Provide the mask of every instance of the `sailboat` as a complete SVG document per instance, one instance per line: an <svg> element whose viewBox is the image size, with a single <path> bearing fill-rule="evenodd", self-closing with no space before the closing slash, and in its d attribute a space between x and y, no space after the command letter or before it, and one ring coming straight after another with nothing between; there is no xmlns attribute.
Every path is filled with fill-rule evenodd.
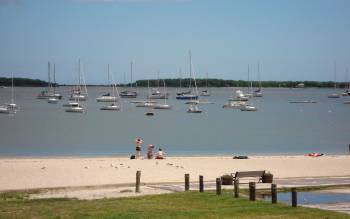
<svg viewBox="0 0 350 219"><path fill-rule="evenodd" d="M193 76L192 73L192 60L191 51L189 51L189 55L190 69L190 73L191 77L192 75L193 77L195 88L195 95L193 95L197 98L195 99L198 99L198 91L195 77L195 73L193 73ZM194 104L191 104L187 111L189 113L200 113L202 112L201 108L200 110L197 103L192 103Z"/></svg>
<svg viewBox="0 0 350 219"><path fill-rule="evenodd" d="M78 85L73 88L71 95L69 99L70 100L74 100L74 101L78 100L80 101L84 101L88 99L88 94L86 85L84 76L81 73L81 63L79 58L78 63ZM82 87L81 82L83 82L84 89L85 93L82 93Z"/></svg>
<svg viewBox="0 0 350 219"><path fill-rule="evenodd" d="M117 104L117 102L119 98L119 93L114 80L113 73L112 75L112 79L113 83L112 88L112 96L115 97L113 103L109 104L111 105L103 106L99 109L101 110L106 110L119 111L121 107ZM108 66L108 74L109 72L109 64Z"/></svg>
<svg viewBox="0 0 350 219"><path fill-rule="evenodd" d="M201 96L210 96L210 93L208 89L208 73L206 73L206 89L201 92Z"/></svg>
<svg viewBox="0 0 350 219"><path fill-rule="evenodd" d="M162 92L160 91L159 84L160 86L159 71L157 75L158 79L157 84L158 84L157 88L152 88L150 93L149 95L149 99L168 99L168 94L165 90Z"/></svg>
<svg viewBox="0 0 350 219"><path fill-rule="evenodd" d="M79 101L84 100L86 100L87 97L87 93L86 86L85 84L86 95L86 96L85 96L80 93L81 89L80 83L81 79L81 65L80 60L79 58L78 65L78 75L79 73L78 80L79 84L73 92L70 98L70 100L74 100L76 102L70 102L64 106L68 106L65 111L67 112L78 113L84 113L85 111L84 107L82 105L81 106ZM75 91L77 92L74 92Z"/></svg>
<svg viewBox="0 0 350 219"><path fill-rule="evenodd" d="M11 82L12 86L11 87L11 103L9 104L4 105L6 106L0 106L0 113L5 114L16 113L16 111L18 108L18 107L14 102L14 85L13 78L13 74L12 72L12 77Z"/></svg>
<svg viewBox="0 0 350 219"><path fill-rule="evenodd" d="M150 94L149 79L148 82L148 90L147 88L148 92L147 99L148 100L140 102L136 104L136 107L152 107L150 108L154 107L156 102L152 101L150 101Z"/></svg>
<svg viewBox="0 0 350 219"><path fill-rule="evenodd" d="M12 83L11 88L11 103L9 104L7 104L7 108L13 111L17 110L18 108L18 107L14 102L14 84L13 79L13 75L12 73L12 76L11 85Z"/></svg>
<svg viewBox="0 0 350 219"><path fill-rule="evenodd" d="M189 52L190 56L190 71L189 86L189 90L186 92L181 92L177 93L176 99L183 100L197 100L198 98L198 91L197 94L193 94L191 93L192 91L191 81L192 77L192 69L191 56L191 52Z"/></svg>
<svg viewBox="0 0 350 219"><path fill-rule="evenodd" d="M54 84L52 85L53 89L53 93L55 94L56 86L55 71L55 64L54 62L53 70ZM48 100L48 103L56 104L58 103L58 99L55 95L54 97L50 97Z"/></svg>
<svg viewBox="0 0 350 219"><path fill-rule="evenodd" d="M256 90L254 90L253 95L253 97L263 97L262 88L260 74L260 62L258 62L258 72L259 88Z"/></svg>
<svg viewBox="0 0 350 219"><path fill-rule="evenodd" d="M334 88L335 92L337 88L336 79L336 62L334 62ZM329 95L328 98L340 98L340 95L337 93L333 93Z"/></svg>
<svg viewBox="0 0 350 219"><path fill-rule="evenodd" d="M156 109L171 109L172 107L171 105L167 104L166 99L168 98L164 98L164 104L155 104L153 108ZM165 81L163 78L164 93L166 94L166 88Z"/></svg>
<svg viewBox="0 0 350 219"><path fill-rule="evenodd" d="M48 86L46 90L41 91L39 95L38 94L37 99L49 99L51 98L62 99L62 95L55 92L55 91L56 90L52 91L51 76L51 64L52 63L48 62Z"/></svg>
<svg viewBox="0 0 350 219"><path fill-rule="evenodd" d="M350 82L348 82L348 85L346 89L342 94L342 96L350 96ZM345 77L345 81L348 81L348 68L346 68L346 70L345 75L346 73Z"/></svg>
<svg viewBox="0 0 350 219"><path fill-rule="evenodd" d="M138 94L136 93L138 92L134 91L125 90L121 92L120 93L120 97L123 98L136 98ZM132 85L133 73L133 62L131 62L130 65L130 74L131 80L130 85L130 89L132 89Z"/></svg>
<svg viewBox="0 0 350 219"><path fill-rule="evenodd" d="M96 101L99 102L115 102L119 99L115 96L115 86L113 83L111 87L112 91L112 96L109 92L105 94L104 94L101 96L96 98ZM108 63L108 83L110 83L110 66Z"/></svg>

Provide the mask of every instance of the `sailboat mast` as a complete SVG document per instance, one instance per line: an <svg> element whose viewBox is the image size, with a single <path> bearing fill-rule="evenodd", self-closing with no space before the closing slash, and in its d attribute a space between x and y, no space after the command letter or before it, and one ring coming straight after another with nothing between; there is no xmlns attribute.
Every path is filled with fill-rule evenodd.
<svg viewBox="0 0 350 219"><path fill-rule="evenodd" d="M249 84L249 80L251 83L250 78L250 66L248 63L248 93L250 93L251 92ZM252 85L251 84L251 86L252 86Z"/></svg>
<svg viewBox="0 0 350 219"><path fill-rule="evenodd" d="M261 88L261 84L260 71L260 62L258 62L258 73L259 87L259 91Z"/></svg>
<svg viewBox="0 0 350 219"><path fill-rule="evenodd" d="M131 77L130 81L131 79L130 84L130 88L132 88L133 73L133 61L131 61L130 66L130 79Z"/></svg>
<svg viewBox="0 0 350 219"><path fill-rule="evenodd" d="M167 94L166 90L165 81L163 78L164 93L165 96L164 101L165 106L166 104Z"/></svg>
<svg viewBox="0 0 350 219"><path fill-rule="evenodd" d="M55 71L55 64L54 62L53 69L53 78L54 82L53 86L54 94L56 93L56 84Z"/></svg>
<svg viewBox="0 0 350 219"><path fill-rule="evenodd" d="M191 90L191 85L192 71L192 63L191 50L189 50L189 66L190 64L189 68L190 72L190 76L189 81L190 79L189 83L189 87Z"/></svg>
<svg viewBox="0 0 350 219"><path fill-rule="evenodd" d="M337 72L336 65L336 61L334 61L334 89L336 89L336 72L337 74L336 70Z"/></svg>
<svg viewBox="0 0 350 219"><path fill-rule="evenodd" d="M11 104L14 104L14 86L13 77L13 73L11 73L12 75L12 80L11 84L12 82L11 95Z"/></svg>
<svg viewBox="0 0 350 219"><path fill-rule="evenodd" d="M180 85L179 83L180 87L180 91L181 91L182 85L181 86L182 76L182 71L180 67L179 72L179 76L180 80L179 81Z"/></svg>
<svg viewBox="0 0 350 219"><path fill-rule="evenodd" d="M78 87L80 93L81 78L81 63L79 58L78 63Z"/></svg>
<svg viewBox="0 0 350 219"><path fill-rule="evenodd" d="M50 62L48 62L48 92L50 92L51 84L51 79L50 74L51 74L50 70L51 70Z"/></svg>

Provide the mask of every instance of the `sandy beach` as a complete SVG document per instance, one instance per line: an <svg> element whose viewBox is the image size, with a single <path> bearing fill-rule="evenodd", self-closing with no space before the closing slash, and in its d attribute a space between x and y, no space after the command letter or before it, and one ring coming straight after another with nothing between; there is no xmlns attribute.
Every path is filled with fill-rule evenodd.
<svg viewBox="0 0 350 219"><path fill-rule="evenodd" d="M185 172L189 173L193 181L198 180L198 175L203 175L206 181L213 181L217 177L237 171L260 170L264 170L272 172L275 178L302 177L345 176L350 176L350 156L326 156L315 158L303 156L253 156L246 160L236 160L231 157L170 157L164 160L131 160L127 158L116 157L78 158L0 158L0 191L45 188L106 185L125 185L135 183L135 174L137 170L141 170L142 174L141 179L142 183L158 183L183 182Z"/></svg>

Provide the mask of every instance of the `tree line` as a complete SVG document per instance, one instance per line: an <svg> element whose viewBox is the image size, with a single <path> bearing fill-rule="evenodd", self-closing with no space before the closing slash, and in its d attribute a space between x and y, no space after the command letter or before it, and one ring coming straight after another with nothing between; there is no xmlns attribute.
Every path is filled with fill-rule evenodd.
<svg viewBox="0 0 350 219"><path fill-rule="evenodd" d="M334 82L330 81L262 81L260 82L253 82L253 87L282 87L291 88L296 87L302 83L305 87L310 87L325 88L334 87ZM199 87L203 87L207 86L210 87L246 87L250 86L250 82L243 80L235 80L213 79L196 79L196 85ZM180 82L182 87L189 87L190 83L194 87L194 83L193 79L186 78L186 79L179 79L164 79L165 83L167 87L180 87ZM136 81L137 86L143 87L147 87L149 82L149 86L152 87L163 86L163 80L151 79L153 80L140 80ZM336 87L345 88L349 86L349 82L338 82ZM125 84L122 86L130 86L130 84ZM135 86L135 83L132 84Z"/></svg>
<svg viewBox="0 0 350 219"><path fill-rule="evenodd" d="M304 84L304 87L308 87L327 88L334 87L334 82L330 81L261 81L261 87L284 87L289 88L296 87L300 84ZM206 87L204 86L213 87L246 87L250 86L250 82L243 80L228 80L211 78L209 79L196 79L196 85L199 87ZM41 87L48 86L48 82L41 80L37 79L23 78L14 78L14 85L18 86ZM186 78L184 79L164 79L165 83L167 87L189 87L190 83L194 87L194 83L193 79ZM149 87L154 87L163 86L163 80L154 79L150 80L138 80L131 85L135 86L136 85L140 87L147 87L149 82ZM0 77L0 86L11 86L11 79L13 78ZM336 87L343 88L348 88L350 82L338 82ZM253 82L253 87L259 87L259 82ZM119 86L129 86L132 84L119 84ZM59 84L51 84L54 86L59 86Z"/></svg>
<svg viewBox="0 0 350 219"><path fill-rule="evenodd" d="M37 79L23 78L13 78L14 86L23 86L36 87L40 87L47 86L48 84L48 82L41 80ZM0 86L11 86L12 84L12 78L0 77Z"/></svg>

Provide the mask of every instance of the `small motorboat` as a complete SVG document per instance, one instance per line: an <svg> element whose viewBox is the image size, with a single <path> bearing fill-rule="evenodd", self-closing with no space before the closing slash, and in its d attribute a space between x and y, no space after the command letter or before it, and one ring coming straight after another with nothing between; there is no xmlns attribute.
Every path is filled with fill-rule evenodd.
<svg viewBox="0 0 350 219"><path fill-rule="evenodd" d="M77 107L81 105L77 102L69 102L62 105L65 107Z"/></svg>
<svg viewBox="0 0 350 219"><path fill-rule="evenodd" d="M48 101L48 103L55 104L59 103L58 102L58 99L56 98L49 98Z"/></svg>
<svg viewBox="0 0 350 219"><path fill-rule="evenodd" d="M11 110L4 106L0 106L0 113L3 114L10 114L11 112Z"/></svg>
<svg viewBox="0 0 350 219"><path fill-rule="evenodd" d="M189 109L186 111L189 113L202 113L202 110L199 109L197 105L190 105Z"/></svg>
<svg viewBox="0 0 350 219"><path fill-rule="evenodd" d="M239 109L241 109L241 107L246 106L246 102L242 101L231 101L227 103L222 106L224 108Z"/></svg>
<svg viewBox="0 0 350 219"><path fill-rule="evenodd" d="M112 104L107 106L103 106L99 109L102 110L113 110L117 111L120 110L120 107L114 104Z"/></svg>
<svg viewBox="0 0 350 219"><path fill-rule="evenodd" d="M239 109L242 111L257 111L257 108L253 106L249 105L244 105L246 106L243 106Z"/></svg>
<svg viewBox="0 0 350 219"><path fill-rule="evenodd" d="M65 110L66 112L79 113L84 113L85 111L85 109L83 107L79 106L75 107L70 107Z"/></svg>

